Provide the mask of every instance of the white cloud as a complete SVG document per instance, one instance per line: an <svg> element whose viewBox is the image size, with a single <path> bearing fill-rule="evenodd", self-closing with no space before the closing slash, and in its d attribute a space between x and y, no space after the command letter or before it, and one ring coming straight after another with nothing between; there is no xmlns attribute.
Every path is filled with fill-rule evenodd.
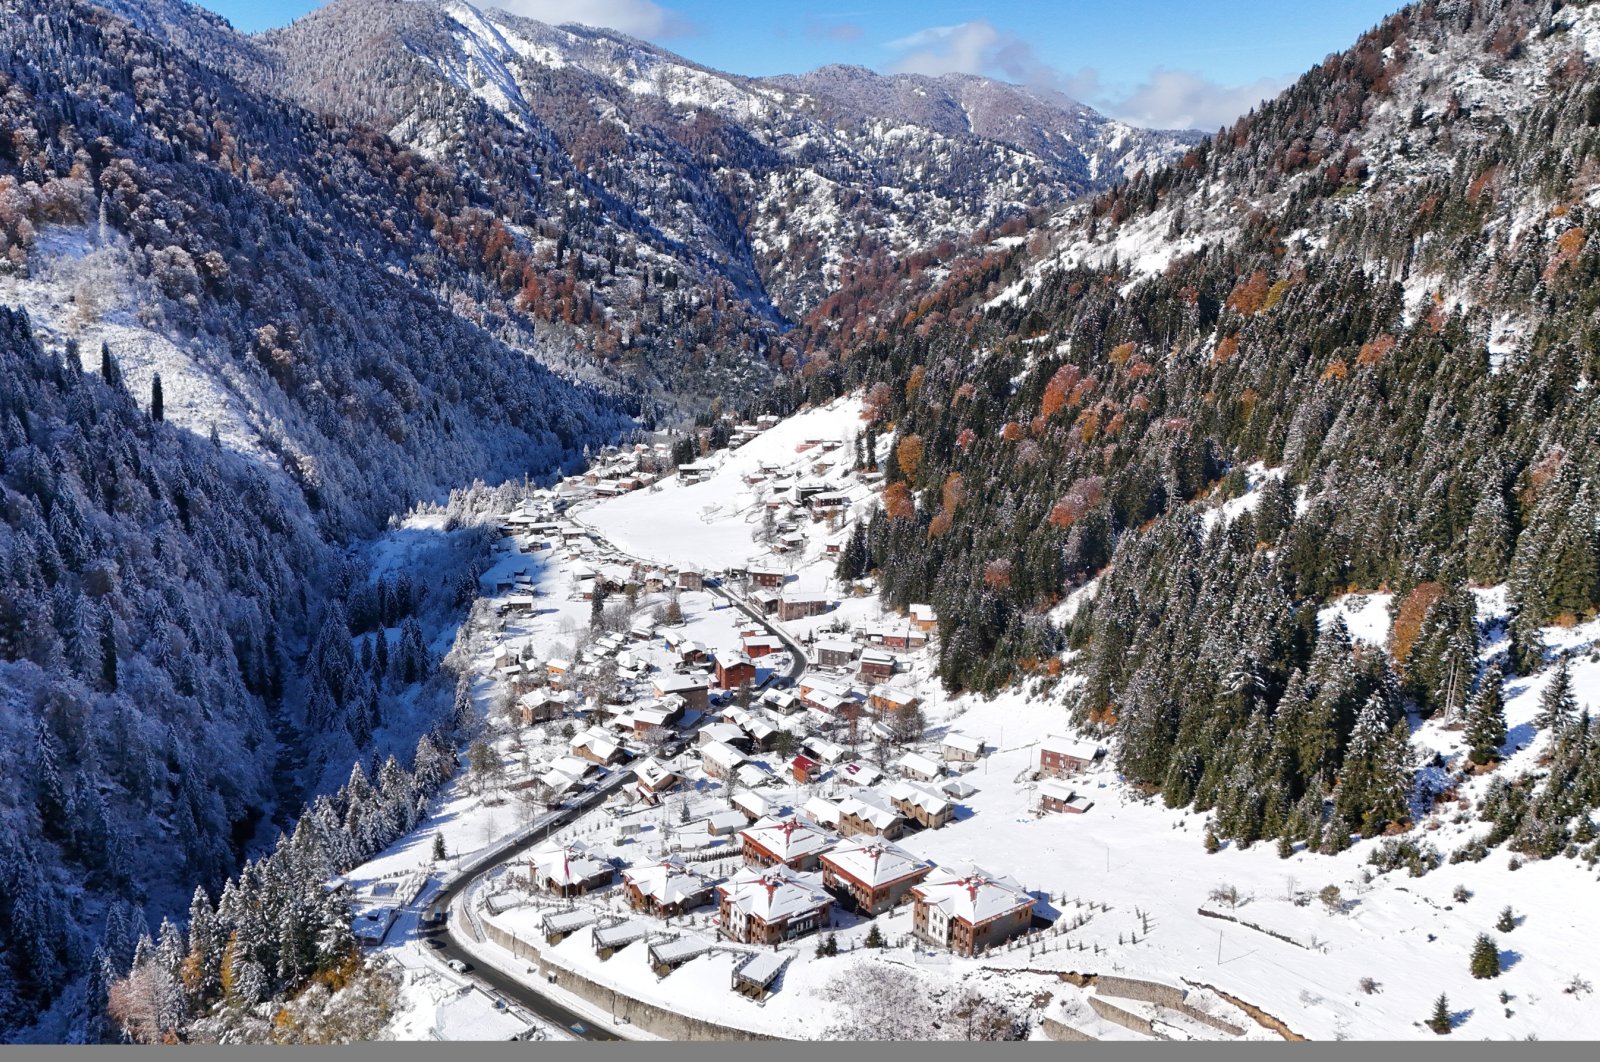
<svg viewBox="0 0 1600 1062"><path fill-rule="evenodd" d="M1262 102L1275 96L1290 82L1291 78L1264 78L1242 85L1224 85L1192 72L1158 68L1141 84L1125 95L1096 101L1096 105L1115 117L1131 124L1154 128L1192 128L1211 132L1231 123Z"/></svg>
<svg viewBox="0 0 1600 1062"><path fill-rule="evenodd" d="M899 54L888 68L893 72L938 76L949 73L974 74L1060 92L1130 124L1155 128L1190 128L1213 131L1231 122L1265 99L1271 98L1290 82L1288 78L1264 78L1242 85L1225 85L1188 71L1158 68L1133 89L1118 93L1103 86L1098 71L1088 68L1069 74L1041 60L1028 40L981 19L953 25L930 27L889 42L886 47Z"/></svg>
<svg viewBox="0 0 1600 1062"><path fill-rule="evenodd" d="M514 14L553 24L574 23L606 28L646 39L679 36L692 32L692 24L679 13L649 0L492 0L490 5Z"/></svg>
<svg viewBox="0 0 1600 1062"><path fill-rule="evenodd" d="M994 77L1036 87L1047 87L1066 92L1071 81L1059 71L1040 60L1031 45L1016 34L1000 30L985 19L948 26L931 27L889 42L887 47L901 55L889 67L894 72L937 76L949 73L963 73Z"/></svg>

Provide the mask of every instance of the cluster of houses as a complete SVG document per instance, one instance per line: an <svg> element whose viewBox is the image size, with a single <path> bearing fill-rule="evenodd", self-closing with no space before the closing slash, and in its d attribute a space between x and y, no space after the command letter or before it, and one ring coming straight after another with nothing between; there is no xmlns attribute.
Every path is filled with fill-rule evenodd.
<svg viewBox="0 0 1600 1062"><path fill-rule="evenodd" d="M835 907L867 919L911 904L914 933L925 942L965 956L978 955L1031 929L1037 899L1012 878L996 875L970 863L943 869L879 836L842 836L801 815L763 818L739 832L742 867L721 880L672 855L620 870L622 893L634 912L664 920L715 904L720 937L748 945L777 945L833 926ZM527 878L534 887L555 896L575 897L613 886L619 875L616 867L579 841L550 842L530 853ZM649 927L634 920L618 928L596 947L613 949L647 934ZM549 932L567 933L595 922L592 916L582 923L547 927Z"/></svg>
<svg viewBox="0 0 1600 1062"><path fill-rule="evenodd" d="M912 903L914 932L924 941L970 957L1003 943L1031 928L1036 899L1015 881L969 865L943 872L930 861L912 855L874 829L835 832L804 815L762 819L739 833L744 870L719 888L720 931L728 938L746 943L769 944L792 939L828 925L835 905L868 919Z"/></svg>

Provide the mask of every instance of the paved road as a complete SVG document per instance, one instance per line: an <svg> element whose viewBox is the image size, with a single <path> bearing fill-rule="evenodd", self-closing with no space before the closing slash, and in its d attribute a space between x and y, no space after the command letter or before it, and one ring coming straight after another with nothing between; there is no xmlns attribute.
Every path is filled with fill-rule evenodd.
<svg viewBox="0 0 1600 1062"><path fill-rule="evenodd" d="M476 978L492 991L513 1000L538 1016L585 1040L619 1040L619 1036L595 1027L591 1020L575 1013L539 990L535 977L520 978L484 963L477 956L462 949L454 938L460 927L452 920L444 926L421 931L424 938L438 941L440 946L433 951L446 961L460 961L473 967L466 976ZM556 831L599 804L621 783L613 780L627 776L625 771L618 771L608 780L609 784L586 793L558 813L533 834L508 845L489 859L489 865L477 873L465 876L435 893L428 907L448 911L453 900L495 866L499 866L543 842Z"/></svg>

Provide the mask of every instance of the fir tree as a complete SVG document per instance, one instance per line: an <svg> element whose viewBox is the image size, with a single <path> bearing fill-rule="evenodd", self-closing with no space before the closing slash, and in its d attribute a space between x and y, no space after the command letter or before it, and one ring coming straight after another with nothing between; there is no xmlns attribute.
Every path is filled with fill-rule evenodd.
<svg viewBox="0 0 1600 1062"><path fill-rule="evenodd" d="M1437 1034L1442 1035L1450 1033L1453 1025L1453 1021L1450 1011L1447 996L1442 992L1436 1000L1431 1014L1426 1023L1427 1027Z"/></svg>
<svg viewBox="0 0 1600 1062"><path fill-rule="evenodd" d="M1503 675L1497 663L1484 676L1467 707L1465 723L1465 737L1470 762L1482 766L1498 761L1507 736L1503 697Z"/></svg>
<svg viewBox="0 0 1600 1062"><path fill-rule="evenodd" d="M1473 977L1479 979L1492 979L1501 973L1498 948L1494 939L1487 934L1479 934L1474 943L1470 959L1470 971Z"/></svg>
<svg viewBox="0 0 1600 1062"><path fill-rule="evenodd" d="M164 398L160 374L156 372L152 378L152 388L150 413L152 421L159 423L164 420Z"/></svg>
<svg viewBox="0 0 1600 1062"><path fill-rule="evenodd" d="M442 833L436 833L434 837L432 852L432 860L437 863L445 861L447 857L445 840Z"/></svg>
<svg viewBox="0 0 1600 1062"><path fill-rule="evenodd" d="M1573 691L1569 660L1563 656L1557 665L1540 697L1539 711L1535 719L1535 726L1554 731L1564 730L1577 716L1577 706Z"/></svg>
<svg viewBox="0 0 1600 1062"><path fill-rule="evenodd" d="M1498 931L1508 933L1514 930L1517 926L1516 914L1511 906L1507 905L1500 913L1495 926Z"/></svg>

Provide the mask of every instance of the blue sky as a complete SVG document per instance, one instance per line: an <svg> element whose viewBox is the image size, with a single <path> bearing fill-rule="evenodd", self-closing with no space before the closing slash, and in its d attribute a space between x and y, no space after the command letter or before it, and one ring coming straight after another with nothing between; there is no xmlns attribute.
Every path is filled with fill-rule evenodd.
<svg viewBox="0 0 1600 1062"><path fill-rule="evenodd" d="M901 2L780 0L499 0L482 4L553 22L576 21L619 29L645 38L711 67L751 75L798 72L831 62L860 64L883 72L904 71L934 74L959 71L1059 89L1114 116L1143 125L1216 128L1276 91L1331 51L1343 50L1363 31L1400 6L1400 0L1327 0L1317 3L1252 0L1206 3L1201 0L992 0L979 4L949 0ZM320 5L314 0L200 0L248 33L282 24Z"/></svg>

